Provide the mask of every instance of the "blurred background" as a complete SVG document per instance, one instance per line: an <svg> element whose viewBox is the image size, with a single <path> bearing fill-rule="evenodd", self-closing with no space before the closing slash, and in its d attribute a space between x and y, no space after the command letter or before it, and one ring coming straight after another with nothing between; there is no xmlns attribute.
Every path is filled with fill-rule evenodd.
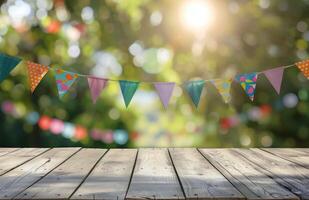
<svg viewBox="0 0 309 200"><path fill-rule="evenodd" d="M10 0L1 2L0 27L0 52L54 67L60 67L66 70L108 78L142 81L173 81L178 83L199 78L204 79L229 77L236 74L253 72L290 64L308 58L309 26L309 0L156 0L80 0L76 1L52 0ZM164 109L152 85L148 84L141 84L128 109L125 108L118 82L110 82L95 105L92 103L86 78L81 78L77 80L63 99L58 98L56 85L52 70L47 74L34 93L30 94L26 64L20 63L0 85L0 146L41 147L73 146L96 147L160 147L164 146L199 147L300 147L309 146L309 90L308 81L295 67L286 69L284 73L281 94L277 94L263 74L258 77L255 99L252 103L239 84L234 82L231 90L232 102L226 105L212 84L207 83L197 110L182 87L176 86L168 109Z"/></svg>

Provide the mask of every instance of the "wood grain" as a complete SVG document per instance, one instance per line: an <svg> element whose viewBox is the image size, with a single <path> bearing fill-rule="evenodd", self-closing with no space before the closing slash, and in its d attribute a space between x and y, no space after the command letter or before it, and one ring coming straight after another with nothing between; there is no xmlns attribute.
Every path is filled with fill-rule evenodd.
<svg viewBox="0 0 309 200"><path fill-rule="evenodd" d="M26 189L56 167L63 162L70 156L80 148L58 148L56 149L52 149L31 160L31 162L28 162L12 170L0 177L0 199L11 199Z"/></svg>
<svg viewBox="0 0 309 200"><path fill-rule="evenodd" d="M203 154L235 187L248 199L298 199L296 196L284 188L280 186L272 179L257 169L258 168L234 151L229 149L199 149Z"/></svg>
<svg viewBox="0 0 309 200"><path fill-rule="evenodd" d="M131 183L126 198L131 200L134 199L184 199L184 196L181 187L179 183L168 153L167 149L163 148L159 149L155 148L153 149L140 149L138 153L137 161L135 167Z"/></svg>
<svg viewBox="0 0 309 200"><path fill-rule="evenodd" d="M182 185L185 193L186 199L222 199L245 199L245 197L216 169L194 148L170 148L169 151L178 175Z"/></svg>
<svg viewBox="0 0 309 200"><path fill-rule="evenodd" d="M296 148L298 149L282 148L272 148L274 149L266 148L261 149L270 153L278 156L282 158L300 165L309 169L309 149L302 149Z"/></svg>
<svg viewBox="0 0 309 200"><path fill-rule="evenodd" d="M98 161L104 154L107 151L103 149L82 149L55 169L50 173L46 176L16 197L16 199L68 199L79 186L89 173Z"/></svg>
<svg viewBox="0 0 309 200"><path fill-rule="evenodd" d="M243 149L238 149L237 152L238 152L252 162L258 166L263 169L266 174L274 179L274 180L290 190L294 193L298 195L303 199L309 199L309 169L303 167L274 155L266 152L259 149L253 149L249 150Z"/></svg>
<svg viewBox="0 0 309 200"><path fill-rule="evenodd" d="M0 148L0 156L2 156L10 153L15 151L19 149L20 148Z"/></svg>
<svg viewBox="0 0 309 200"><path fill-rule="evenodd" d="M128 188L131 175L133 171L133 167L135 162L137 151L136 149L111 149L100 161L93 170L91 174L87 178L85 181L74 194L70 199L101 199L107 200L118 199L120 200L125 198L126 192Z"/></svg>
<svg viewBox="0 0 309 200"><path fill-rule="evenodd" d="M4 155L0 157L0 175L2 175L11 170L28 161L39 155L44 152L48 150L48 148L39 148L41 149L35 148L23 148Z"/></svg>

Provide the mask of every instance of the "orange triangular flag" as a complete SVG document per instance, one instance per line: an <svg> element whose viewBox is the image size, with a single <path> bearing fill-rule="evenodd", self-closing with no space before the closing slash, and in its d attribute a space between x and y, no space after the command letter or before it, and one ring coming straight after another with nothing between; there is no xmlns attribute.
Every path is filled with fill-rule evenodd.
<svg viewBox="0 0 309 200"><path fill-rule="evenodd" d="M307 79L309 79L309 60L304 60L306 61L297 62L296 65L299 69L301 72L302 70L302 72Z"/></svg>
<svg viewBox="0 0 309 200"><path fill-rule="evenodd" d="M27 65L29 77L30 86L31 92L34 92L35 89L38 85L42 79L46 74L49 70L50 69L46 66L39 64L31 62L32 61L27 61Z"/></svg>

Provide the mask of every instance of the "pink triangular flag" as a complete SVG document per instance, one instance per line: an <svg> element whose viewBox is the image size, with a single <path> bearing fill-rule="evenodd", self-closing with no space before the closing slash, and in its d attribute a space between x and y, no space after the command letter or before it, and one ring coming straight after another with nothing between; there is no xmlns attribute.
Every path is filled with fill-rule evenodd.
<svg viewBox="0 0 309 200"><path fill-rule="evenodd" d="M164 107L167 108L173 91L175 84L174 82L156 82L155 81L154 86L157 92Z"/></svg>
<svg viewBox="0 0 309 200"><path fill-rule="evenodd" d="M106 87L107 83L107 81L108 80L94 77L88 77L88 82L91 93L91 95L93 103L97 103L96 102L102 90Z"/></svg>
<svg viewBox="0 0 309 200"><path fill-rule="evenodd" d="M274 88L276 91L278 95L280 92L283 75L284 69L283 67L277 67L279 68L275 68L273 69L267 70L263 72Z"/></svg>

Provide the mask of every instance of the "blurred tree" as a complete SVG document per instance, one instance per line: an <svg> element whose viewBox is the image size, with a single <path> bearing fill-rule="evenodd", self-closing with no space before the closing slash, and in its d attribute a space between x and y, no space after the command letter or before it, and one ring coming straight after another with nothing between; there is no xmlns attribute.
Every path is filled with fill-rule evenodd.
<svg viewBox="0 0 309 200"><path fill-rule="evenodd" d="M42 0L34 1L24 0L1 1L0 32L0 51L54 67L60 67L66 70L114 79L142 80L147 81L169 81L182 82L193 79L205 79L230 77L236 74L260 71L273 67L291 64L296 61L308 58L309 24L308 1L278 0L229 0L207 1L207 15L202 15L185 1L169 0L152 1L148 0L112 0L102 1L88 0L84 1ZM198 109L194 108L188 97L180 87L176 88L168 110L163 109L151 85L142 84L131 103L129 109L125 109L117 82L110 82L95 105L91 101L86 78L80 78L63 99L58 98L54 77L52 71L47 75L33 94L29 91L26 67L20 64L0 86L0 100L2 107L0 114L0 146L91 146L95 147L144 146L212 146L229 147L233 146L298 147L308 146L309 132L309 95L308 82L295 67L285 70L281 93L277 95L266 78L261 74L258 80L255 101L251 102L237 83L233 83L231 92L233 97L231 104L224 104L220 96L212 85L207 83ZM86 127L90 135L92 129L114 130L119 129L127 131L130 136L130 142L124 145L116 144L105 144L88 137L80 141L70 140L60 135L55 135L27 122L27 117L31 112L35 112ZM212 18L207 26L202 28L191 26L207 18ZM11 101L16 109L15 114L6 109ZM188 10L190 19L184 19L182 14Z"/></svg>

